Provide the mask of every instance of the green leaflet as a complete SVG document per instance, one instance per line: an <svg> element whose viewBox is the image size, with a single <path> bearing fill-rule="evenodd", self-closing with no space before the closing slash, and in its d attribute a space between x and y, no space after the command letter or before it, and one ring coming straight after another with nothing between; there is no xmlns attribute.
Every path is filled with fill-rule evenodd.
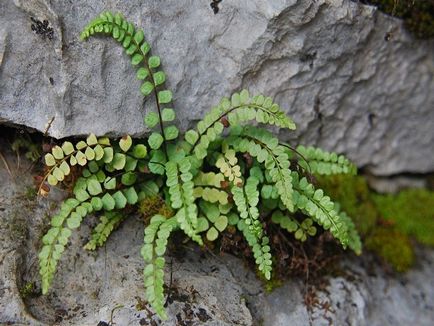
<svg viewBox="0 0 434 326"><path fill-rule="evenodd" d="M164 140L162 135L156 132L155 132L151 134L148 140L148 143L151 149L158 149L162 145Z"/></svg>
<svg viewBox="0 0 434 326"><path fill-rule="evenodd" d="M174 120L175 118L175 112L174 110L169 108L166 108L162 110L162 120L165 122L169 122Z"/></svg>
<svg viewBox="0 0 434 326"><path fill-rule="evenodd" d="M158 124L159 120L158 114L154 112L150 112L145 116L145 120L144 121L147 127L149 128L153 128Z"/></svg>
<svg viewBox="0 0 434 326"><path fill-rule="evenodd" d="M300 224L296 219L289 217L291 216L284 215L282 211L277 210L273 213L271 221L274 223L278 224L284 229L291 233L294 233L294 237L298 240L302 241L302 242L306 241L308 236L314 236L317 230L315 226L313 226L313 222L311 218L307 218Z"/></svg>

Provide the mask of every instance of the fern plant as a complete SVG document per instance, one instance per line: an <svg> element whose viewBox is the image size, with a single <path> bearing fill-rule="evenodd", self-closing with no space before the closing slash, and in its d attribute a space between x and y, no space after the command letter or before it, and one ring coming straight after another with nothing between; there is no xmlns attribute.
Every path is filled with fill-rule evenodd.
<svg viewBox="0 0 434 326"><path fill-rule="evenodd" d="M147 300L162 319L166 318L163 289L164 281L165 252L170 234L179 229L201 246L206 241L215 241L228 226L234 226L242 233L251 247L259 270L268 280L272 276L272 251L265 227L270 223L278 225L301 241L315 235L319 226L331 232L344 248L349 247L358 254L362 251L360 240L352 222L324 193L310 182L309 174L355 173L356 169L346 158L311 147L292 147L280 141L264 128L246 125L247 121L255 121L263 125L273 125L290 131L295 129L295 124L270 97L260 95L250 96L247 90L232 94L231 98L223 98L197 125L182 136L174 124L175 112L171 107L172 93L165 86L166 75L160 68L160 57L150 54L150 46L141 30L137 29L120 15L104 12L83 29L81 40L99 34L111 36L120 43L131 60L132 65L137 67L137 78L142 81L140 89L142 95L155 98L156 110L145 115L144 123L153 130L148 139L134 144L130 136L125 136L116 142L104 137L98 138L92 134L85 140L74 144L65 141L62 146L56 146L44 157L48 170L41 184L41 194L48 189L47 183L53 186L62 181L77 167L81 167L81 175L75 182L73 196L63 202L58 212L51 220L51 227L41 240L43 244L39 257L43 294L47 293L59 260L73 230L79 227L85 216L100 212L100 222L94 229L85 249L94 250L105 243L113 230L135 209L144 212L145 220L144 242L141 253L145 262L144 279Z"/></svg>

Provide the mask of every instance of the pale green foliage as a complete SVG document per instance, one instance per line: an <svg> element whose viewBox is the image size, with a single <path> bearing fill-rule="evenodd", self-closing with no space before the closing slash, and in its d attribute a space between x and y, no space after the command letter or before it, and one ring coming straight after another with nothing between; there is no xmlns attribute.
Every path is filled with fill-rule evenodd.
<svg viewBox="0 0 434 326"><path fill-rule="evenodd" d="M146 294L147 299L162 319L166 319L167 317L164 307L164 293L163 289L164 283L164 269L165 261L164 256L167 246L167 242L171 232L179 226L179 225L174 217L168 219L161 215L154 215L151 220L150 223L145 230L144 243L141 252L142 257L147 264L144 271Z"/></svg>
<svg viewBox="0 0 434 326"><path fill-rule="evenodd" d="M220 155L215 164L220 170L223 175L231 182L235 185L239 185L242 184L241 173L241 167L237 164L238 160L235 155L236 154L234 150L227 150L224 154Z"/></svg>
<svg viewBox="0 0 434 326"><path fill-rule="evenodd" d="M188 159L184 158L179 162L170 161L166 163L166 174L167 178L166 185L168 188L172 208L177 209L176 218L180 227L187 235L200 244L202 244L202 241L200 237L196 235L197 219L197 207L194 201L193 191L194 185L192 179L193 177L190 171L191 165Z"/></svg>
<svg viewBox="0 0 434 326"><path fill-rule="evenodd" d="M222 183L225 179L224 175L220 173L208 172L210 173L204 173L200 171L195 177L194 182L195 187L193 193L195 198L202 198L206 201L213 203L219 203L223 205L228 204L228 193L222 189Z"/></svg>
<svg viewBox="0 0 434 326"><path fill-rule="evenodd" d="M99 139L92 134L85 141L79 141L75 146L69 142L64 142L62 146L55 146L50 153L46 154L45 159L46 165L50 168L44 179L51 185L63 180L65 176L69 175L81 158L77 157L82 151L87 152L83 166L87 166L82 170L82 176L76 180L73 190L73 197L63 202L58 213L51 218L51 227L42 240L43 246L39 254L40 266L40 273L42 277L42 292L46 293L53 277L59 259L67 243L72 231L80 226L83 218L89 214L100 211L105 211L105 215L101 217L101 222L96 227L92 235L90 242L86 245L86 249L93 250L104 243L111 232L124 217L119 211L129 205L137 204L140 190L140 184L136 184L137 174L144 163L143 159L146 155L146 149L143 144L133 145L130 136L122 138L117 144L111 145L109 139L104 137ZM49 182L52 177L56 177L56 182ZM123 170L122 175L118 175L117 170ZM62 174L54 172L60 170ZM43 192L43 187L39 190ZM75 162L72 158L76 158Z"/></svg>
<svg viewBox="0 0 434 326"><path fill-rule="evenodd" d="M243 221L248 227L251 232L259 239L262 237L262 226L260 225L259 216L258 203L259 205L259 193L258 188L259 180L252 176L247 179L245 186L236 186L231 189L233 195L233 199L239 213L240 217Z"/></svg>
<svg viewBox="0 0 434 326"><path fill-rule="evenodd" d="M360 254L361 244L352 222L323 192L308 182L309 170L323 174L356 172L354 166L342 156L309 148L299 147L295 150L284 144L263 127L244 126L244 122L251 121L293 130L296 125L271 98L260 95L252 96L245 90L223 99L196 126L181 137L176 126L166 124L176 120L175 110L164 107L172 101L173 94L164 88L166 76L160 68L161 62L159 57L151 54L143 32L137 30L120 15L105 12L87 26L81 34L82 40L99 33L112 36L122 45L133 66L137 67L137 78L141 81L140 92L145 96L153 94L156 104L156 111L146 113L144 121L147 127L153 129L146 143L136 144L127 134L118 143L91 135L85 140L74 144L67 142L55 147L44 158L49 170L44 180L53 185L64 180L78 165L84 167L74 186L72 198L66 200L52 219L50 229L43 238L43 246L39 255L43 289L43 293L47 292L59 260L73 229L78 228L86 215L99 212L101 216L85 248L92 251L105 243L111 233L125 217L125 209L130 212L142 204L141 212L147 214L144 241L141 253L145 262L144 279L147 300L162 319L167 317L164 307L164 257L171 232L180 229L190 238L202 246L203 240L216 241L229 225L234 226L242 233L252 249L258 269L267 279L271 279L272 263L268 224L275 223L301 241L315 235L319 225L330 232L344 247L348 246ZM166 207L153 207L154 203L167 203ZM302 220L297 216L304 214Z"/></svg>
<svg viewBox="0 0 434 326"><path fill-rule="evenodd" d="M100 222L94 229L91 236L91 240L84 246L84 249L89 250L95 250L96 248L104 245L112 231L115 229L124 218L123 214L117 211L112 212L108 212L100 217Z"/></svg>
<svg viewBox="0 0 434 326"><path fill-rule="evenodd" d="M311 173L322 174L320 175L342 174L340 173L349 174L357 174L357 168L346 158L342 155L337 155L336 153L332 153L324 151L318 148L315 148L311 146L307 147L301 145L296 148L297 152L303 159L299 161L300 166L306 169Z"/></svg>

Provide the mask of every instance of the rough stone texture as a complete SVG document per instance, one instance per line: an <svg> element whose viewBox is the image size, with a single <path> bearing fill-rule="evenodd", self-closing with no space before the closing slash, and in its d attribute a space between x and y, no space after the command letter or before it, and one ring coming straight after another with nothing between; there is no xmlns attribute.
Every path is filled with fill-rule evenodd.
<svg viewBox="0 0 434 326"><path fill-rule="evenodd" d="M281 132L281 137L305 144L317 145L348 154L358 165L366 167L379 176L405 172L426 172L434 170L434 151L426 151L434 141L434 45L433 41L414 41L402 27L401 22L379 13L373 8L347 0L224 0L217 15L213 14L208 1L186 1L170 0L88 1L5 0L0 3L0 121L28 126L44 131L49 120L56 117L48 133L57 138L91 133L117 135L128 133L138 136L144 133L142 102L134 72L121 48L111 40L94 39L86 43L79 42L78 37L80 31L90 19L105 9L119 11L146 31L146 36L153 46L154 53L161 55L168 78L168 86L174 91L176 107L182 129L192 126L221 97L245 87L274 97L299 125L296 133ZM54 39L50 41L31 32L30 16L49 21L54 30ZM149 100L145 105L145 110L151 110L153 106ZM391 40L384 40L387 32Z"/></svg>
<svg viewBox="0 0 434 326"><path fill-rule="evenodd" d="M434 320L434 280L430 277L432 273L434 260L434 251L422 250L419 254L419 266L404 275L396 276L386 275L382 269L377 266L372 266L372 261L366 260L349 262L345 264L349 271L346 277L329 278L329 284L325 290L317 293L317 304L310 313L302 301L303 286L292 283L287 284L268 295L260 295L254 302L254 318L262 319L264 325L282 326L293 325L366 325L374 326L391 325L432 325Z"/></svg>
<svg viewBox="0 0 434 326"><path fill-rule="evenodd" d="M101 321L109 322L111 318L116 325L203 325L214 326L247 325L288 326L321 325L388 326L405 325L432 326L434 319L434 280L432 276L434 265L434 251L426 249L419 251L419 264L408 273L400 276L388 275L368 256L343 261L344 277L329 277L327 288L317 293L317 303L310 312L303 302L305 287L303 280L291 280L270 294L266 293L254 272L246 268L240 260L229 255L217 256L201 251L195 246L186 245L183 252L167 257L166 284L170 284L170 276L172 271L171 299L168 306L169 320L162 323L148 311L149 307L143 305L144 295L142 275L143 263L139 253L143 237L141 220L133 216L110 237L106 246L95 253L86 252L82 247L89 235L89 226L96 222L90 217L73 237L59 264L57 273L51 289L47 296L38 295L40 285L37 256L40 240L48 222L47 214L52 214L54 209L53 202L63 195L52 191L52 201L46 199L34 201L27 194L32 181L26 165L17 171L14 156L7 155L8 160L16 177L13 181L0 163L0 282L0 324L41 326L50 325L68 325L95 326ZM36 287L34 295L30 294L23 300L20 294L27 283L34 283ZM0 146L1 152L6 153L5 148ZM177 248L185 246L178 242Z"/></svg>

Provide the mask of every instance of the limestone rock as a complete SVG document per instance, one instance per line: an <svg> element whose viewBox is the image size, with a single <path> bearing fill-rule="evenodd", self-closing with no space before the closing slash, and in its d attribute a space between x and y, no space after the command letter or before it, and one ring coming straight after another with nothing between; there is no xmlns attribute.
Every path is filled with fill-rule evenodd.
<svg viewBox="0 0 434 326"><path fill-rule="evenodd" d="M280 136L293 142L320 146L326 149L345 153L360 166L366 167L379 176L411 171L422 173L434 170L434 152L427 150L434 141L434 41L415 41L402 27L401 22L381 14L371 7L347 0L277 0L273 1L251 0L221 1L218 14L213 14L209 1L145 0L116 1L112 0L88 1L4 0L0 5L0 122L28 126L44 132L49 121L55 117L48 134L57 138L91 133L118 136L127 133L138 136L146 132L142 120L145 112L154 109L151 100L143 103L134 71L122 50L112 39L96 39L83 43L78 40L79 33L89 20L104 10L120 11L130 20L143 28L155 54L160 55L168 78L168 86L176 94L174 103L182 129L193 126L220 98L242 88L272 96L295 120L299 129L294 133L281 132ZM54 38L50 40L32 32L30 17L48 21L54 32ZM384 40L387 32L390 37L389 41Z"/></svg>
<svg viewBox="0 0 434 326"><path fill-rule="evenodd" d="M434 170L434 153L427 150L434 141L434 47L432 41L415 41L402 27L401 22L379 13L373 8L347 0L330 0L222 1L218 15L214 14L208 1L147 0L111 1L88 1L4 0L0 5L0 121L22 125L45 131L47 122L55 118L48 133L57 138L91 133L118 136L127 133L138 136L146 132L142 122L144 112L154 109L151 100L143 103L134 71L120 47L110 39L94 39L84 44L78 40L79 33L89 20L103 10L119 11L144 30L155 54L160 54L168 79L168 85L175 94L174 104L183 130L191 126L222 97L242 88L272 96L296 121L298 128L296 133L281 132L281 137L294 142L319 146L347 154L360 166L366 167L376 174L386 175L403 172L428 172ZM30 17L48 21L54 32L54 38L50 40L32 32ZM385 40L386 32L391 34L390 41Z"/></svg>

